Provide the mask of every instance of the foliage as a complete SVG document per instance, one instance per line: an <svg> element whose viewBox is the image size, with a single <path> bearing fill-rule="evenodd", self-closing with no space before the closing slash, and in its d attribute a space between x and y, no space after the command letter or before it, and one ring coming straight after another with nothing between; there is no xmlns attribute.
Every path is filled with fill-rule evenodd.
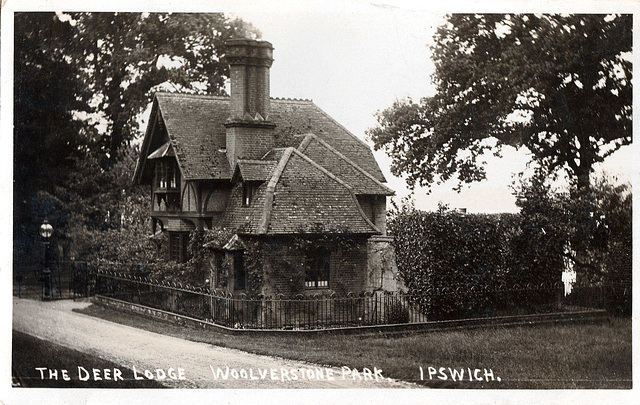
<svg viewBox="0 0 640 405"><path fill-rule="evenodd" d="M508 272L504 258L509 246L509 240L517 223L517 216L511 214L491 215L482 215L478 214L462 215L454 211L423 212L406 205L392 213L388 226L389 234L393 236L399 270L410 293L434 287L468 286L492 284L503 278Z"/></svg>
<svg viewBox="0 0 640 405"><path fill-rule="evenodd" d="M617 292L612 297L610 310L614 313L629 316L632 312L632 258L633 254L632 197L629 185L614 186L609 183L604 182L600 184L599 190L607 191L602 193L601 208L603 223L598 234L599 246L606 246L603 262L604 272L603 278L606 284L613 285Z"/></svg>
<svg viewBox="0 0 640 405"><path fill-rule="evenodd" d="M168 279L196 286L200 286L209 276L209 274L204 274L209 268L208 262L214 250L222 248L230 240L233 235L232 231L222 228L214 228L210 230L200 231L194 231L190 233L188 251L189 261L181 266L183 271L177 273L165 272L162 276L163 279ZM223 280L227 280L231 270L229 264L226 260L223 264Z"/></svg>
<svg viewBox="0 0 640 405"><path fill-rule="evenodd" d="M122 261L124 257L133 262L155 262L160 257L154 242L147 238L148 222L148 195L130 184L139 150L128 143L138 135L138 116L147 106L155 89L171 87L182 91L222 93L229 73L224 57L224 41L233 36L259 36L257 30L245 22L219 14L93 13L15 13L14 116L14 249L18 262L37 256L38 227L46 217L54 227L53 244L61 243L76 259Z"/></svg>
<svg viewBox="0 0 640 405"><path fill-rule="evenodd" d="M548 252L533 252L531 243L541 231L550 245L557 246L556 256L562 255L571 265L580 271L583 281L600 282L606 279L613 269L618 268L617 262L630 260L630 255L615 256L612 252L617 249L630 251L632 230L631 199L630 185L626 184L615 185L605 177L599 178L589 190L572 189L567 191L553 190L547 176L541 172L529 179L523 181L517 191L517 204L521 208L522 222L522 248L516 251L530 264L543 262L548 256Z"/></svg>
<svg viewBox="0 0 640 405"><path fill-rule="evenodd" d="M58 223L60 237L64 237L69 256L86 261L94 268L134 274L138 276L149 276L167 259L162 247L168 243L165 235L150 237L149 199L146 191L130 182L136 162L138 151L136 147L124 147L120 154L123 157L108 170L101 169L97 155L90 153L76 164L76 170L71 174L68 186L64 191L65 204L59 211L70 213L67 223Z"/></svg>
<svg viewBox="0 0 640 405"><path fill-rule="evenodd" d="M426 186L458 176L458 186L486 178L482 158L485 152L499 153L503 145L525 146L531 151L533 161L550 172L565 169L580 189L588 187L592 166L632 140L631 123L632 65L629 57L631 50L632 19L630 15L477 15L453 14L435 35L432 50L436 71L432 78L437 90L435 96L418 101L397 101L389 108L377 114L378 126L367 131L377 149L383 149L393 157L392 174L408 176L408 184Z"/></svg>
<svg viewBox="0 0 640 405"><path fill-rule="evenodd" d="M477 296L470 292L473 288L486 290L560 282L562 270L573 269L577 271L578 282L582 284L605 284L614 286L620 292L610 297L611 309L618 313L630 313L631 295L632 217L630 185L613 185L607 178L599 179L589 190L553 190L547 174L539 171L537 176L522 180L516 191L521 212L517 214L485 215L461 215L441 205L437 212L422 212L407 204L391 211L387 229L394 239L399 273L410 293L424 298L423 304L436 313L449 316L482 309L477 297L492 300L491 293ZM546 297L528 295L523 288L517 299L535 304ZM436 290L447 293L435 299Z"/></svg>
<svg viewBox="0 0 640 405"><path fill-rule="evenodd" d="M256 29L239 19L231 19L221 13L203 14L173 13L73 13L69 15L75 23L81 54L77 66L89 76L86 85L93 95L92 100L96 110L107 123L107 129L99 140L99 145L110 158L117 156L118 149L137 135L138 116L147 106L151 99L152 91L162 84L183 91L218 94L223 93L225 80L229 75L228 65L224 58L226 41L233 37L255 37L259 35Z"/></svg>
<svg viewBox="0 0 640 405"><path fill-rule="evenodd" d="M31 190L43 190L51 192L57 179L64 179L72 167L71 157L80 157L79 145L81 141L78 136L82 123L73 115L73 111L88 109L87 97L71 59L75 55L67 52L63 47L75 44L73 28L60 21L52 13L17 13L15 20L14 50L15 54L14 81L14 176L16 182L16 190L21 195Z"/></svg>
<svg viewBox="0 0 640 405"><path fill-rule="evenodd" d="M530 272L532 268L554 268L564 262L566 267L577 271L578 283L605 283L619 290L612 298L612 309L619 313L630 313L631 306L632 242L632 197L630 184L615 184L605 177L599 178L589 190L552 190L547 176L542 172L530 179L523 181L517 193L522 218L520 228L520 233L515 240L513 252L520 261L514 261L518 270L524 274ZM548 241L541 250L543 240Z"/></svg>
<svg viewBox="0 0 640 405"><path fill-rule="evenodd" d="M74 166L74 159L82 157L78 146L83 142L79 136L83 125L74 115L72 111L88 109L87 101L88 97L76 75L73 53L65 52L65 46L73 47L75 42L73 28L67 24L60 21L51 13L17 13L15 18L14 57L14 171L13 193L14 199L14 232L17 250L26 255L37 238L39 226L46 217L55 225L59 218L54 217L62 203L56 193L58 187L66 181Z"/></svg>
<svg viewBox="0 0 640 405"><path fill-rule="evenodd" d="M582 219L574 216L580 212L567 192L554 191L543 176L535 176L530 179L523 179L517 194L517 204L521 210L515 236L510 243L511 248L509 252L512 271L516 279L531 283L531 275L539 280L540 276L547 280L560 281L558 272L567 267L566 262L571 252L570 235L575 231L571 227L576 225Z"/></svg>
<svg viewBox="0 0 640 405"><path fill-rule="evenodd" d="M471 315L483 308L481 300L486 297L473 293L474 289L496 289L519 282L512 272L510 249L519 221L518 216L513 214L487 215L474 214L462 215L443 206L436 212L422 212L409 205L405 205L392 213L388 226L389 234L393 236L399 273L410 295L418 297L422 306L434 316L448 318L463 315ZM534 274L527 282L541 283L549 280L542 274Z"/></svg>
<svg viewBox="0 0 640 405"><path fill-rule="evenodd" d="M398 324L409 323L410 320L409 307L402 304L402 302L395 300L390 300L389 302L385 301L384 308L385 317L388 324Z"/></svg>

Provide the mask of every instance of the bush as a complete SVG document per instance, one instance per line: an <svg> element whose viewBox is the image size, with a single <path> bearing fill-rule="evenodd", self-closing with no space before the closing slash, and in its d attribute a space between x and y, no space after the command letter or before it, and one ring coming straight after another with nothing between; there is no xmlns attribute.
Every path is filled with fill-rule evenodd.
<svg viewBox="0 0 640 405"><path fill-rule="evenodd" d="M427 314L437 319L498 313L516 304L525 312L534 312L545 306L551 308L556 305L556 285L562 281L562 272L566 269L577 270L579 284L588 285L607 284L611 292L607 300L607 308L615 314L627 315L631 313L632 237L632 196L628 185L614 185L606 179L600 179L587 190L570 189L566 191L553 190L548 178L539 174L523 181L516 191L521 214L480 215L476 214L462 215L441 206L437 212L422 212L409 205L394 209L390 214L388 229L394 240L398 270L410 294L415 295ZM539 288L542 284L550 286L547 291ZM504 300L511 295L511 303ZM518 294L505 293L512 290Z"/></svg>
<svg viewBox="0 0 640 405"><path fill-rule="evenodd" d="M398 270L410 294L416 296L425 313L434 319L445 319L493 315L508 304L504 302L505 291L515 285L539 285L544 282L559 281L564 264L558 244L563 245L557 240L545 237L543 231L517 214L501 214L497 215L477 214L463 215L442 207L436 212L421 212L410 206L404 206L393 213L389 223L389 232L394 238ZM519 296L524 303L533 302L536 294L534 290L530 298L525 291Z"/></svg>

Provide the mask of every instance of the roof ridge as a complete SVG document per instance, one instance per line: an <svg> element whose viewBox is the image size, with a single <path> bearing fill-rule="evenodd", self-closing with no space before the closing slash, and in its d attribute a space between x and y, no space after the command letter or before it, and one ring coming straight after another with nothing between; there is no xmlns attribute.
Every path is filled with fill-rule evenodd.
<svg viewBox="0 0 640 405"><path fill-rule="evenodd" d="M362 144L368 148L371 149L371 148L366 142L355 135L349 130L345 127L339 122L317 105L313 104L318 110L321 113L326 117L332 121L341 128L349 135Z"/></svg>
<svg viewBox="0 0 640 405"><path fill-rule="evenodd" d="M298 98L280 97L270 97L271 100L278 101L300 102L310 103L314 103L312 99L302 98Z"/></svg>
<svg viewBox="0 0 640 405"><path fill-rule="evenodd" d="M154 91L154 95L164 95L180 97L204 98L217 99L230 99L230 96L226 95L205 94L199 93L195 93L173 92L164 90L160 90L155 92ZM306 98L284 97L270 97L271 100L277 101L292 102L309 103L313 103L313 99Z"/></svg>
<svg viewBox="0 0 640 405"><path fill-rule="evenodd" d="M267 234L272 212L273 201L275 188L295 148L291 147L285 148L285 150L280 160L274 170L265 190L265 201L261 219L257 229L257 234Z"/></svg>
<svg viewBox="0 0 640 405"><path fill-rule="evenodd" d="M277 162L277 160L266 160L248 159L238 159L237 163L244 162L244 163L259 164L273 164L273 162Z"/></svg>
<svg viewBox="0 0 640 405"><path fill-rule="evenodd" d="M336 175L330 172L325 168L314 161L312 159L301 152L294 148L293 148L295 153L314 166L319 169L325 174L332 179L336 181L340 184L344 186L352 192L352 187L344 181L336 176Z"/></svg>
<svg viewBox="0 0 640 405"><path fill-rule="evenodd" d="M224 95L205 94L193 93L170 92L168 91L158 91L154 93L154 96L160 95L164 95L176 97L193 98L198 98L219 99L230 99L230 96Z"/></svg>
<svg viewBox="0 0 640 405"><path fill-rule="evenodd" d="M304 134L294 135L294 137L300 136L304 136L303 140L302 141L298 146L298 150L304 153L309 145L312 139L317 138L316 134L310 133L306 133L308 134Z"/></svg>

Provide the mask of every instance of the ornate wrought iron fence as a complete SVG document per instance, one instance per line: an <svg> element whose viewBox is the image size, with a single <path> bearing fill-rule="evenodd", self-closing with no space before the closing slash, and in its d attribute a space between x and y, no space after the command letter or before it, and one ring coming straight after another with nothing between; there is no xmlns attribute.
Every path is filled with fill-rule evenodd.
<svg viewBox="0 0 640 405"><path fill-rule="evenodd" d="M401 293L373 292L340 296L336 295L298 295L290 298L281 295L250 298L244 294L234 295L223 291L195 288L177 283L162 282L122 273L102 271L97 273L96 293L105 296L166 311L233 328L302 330L417 323L432 321L547 313L606 308L606 286L573 286L571 294L565 296L563 283L489 288L480 286L432 289L422 297Z"/></svg>

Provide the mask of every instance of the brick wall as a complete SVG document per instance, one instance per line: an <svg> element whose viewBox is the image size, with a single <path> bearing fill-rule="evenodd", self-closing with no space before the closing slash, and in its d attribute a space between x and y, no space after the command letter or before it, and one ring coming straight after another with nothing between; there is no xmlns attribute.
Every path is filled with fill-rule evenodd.
<svg viewBox="0 0 640 405"><path fill-rule="evenodd" d="M202 185L203 211L208 213L215 212L220 212L224 211L231 191L231 185L227 181L226 184L215 183L210 185Z"/></svg>
<svg viewBox="0 0 640 405"><path fill-rule="evenodd" d="M243 116L245 111L246 95L246 77L245 73L246 67L243 65L232 65L230 68L230 87L231 91L230 106L230 110L231 116L241 119Z"/></svg>
<svg viewBox="0 0 640 405"><path fill-rule="evenodd" d="M269 127L264 128L257 126L233 125L227 125L226 140L227 155L232 168L234 167L238 159L259 159L272 149L274 145L273 128Z"/></svg>
<svg viewBox="0 0 640 405"><path fill-rule="evenodd" d="M356 248L347 252L334 251L330 252L330 273L329 288L304 288L304 274L295 274L295 267L287 267L284 263L297 264L299 269L305 260L304 253L292 252L288 249L282 249L275 246L266 253L265 266L265 279L263 291L265 295L283 294L287 296L295 293L310 294L330 294L334 292L338 294L345 294L349 292L359 293L365 290L365 278L367 263L367 242L365 237L358 237ZM283 238L280 243L291 243L287 238Z"/></svg>
<svg viewBox="0 0 640 405"><path fill-rule="evenodd" d="M247 112L253 119L258 112L263 118L267 118L270 112L270 73L268 67L243 65L232 65L230 68L231 81L230 79L231 93L231 118L235 120L243 120Z"/></svg>
<svg viewBox="0 0 640 405"><path fill-rule="evenodd" d="M270 113L269 97L270 89L270 76L269 69L273 61L273 48L270 43L263 41L241 40L232 40L227 42L227 58L230 64L231 104L231 116L232 120L243 119L246 112L253 118L257 112L265 119Z"/></svg>
<svg viewBox="0 0 640 405"><path fill-rule="evenodd" d="M166 228L168 231L181 232L188 232L192 231L196 228L194 223L190 220L188 220L177 218L169 218L166 222Z"/></svg>

